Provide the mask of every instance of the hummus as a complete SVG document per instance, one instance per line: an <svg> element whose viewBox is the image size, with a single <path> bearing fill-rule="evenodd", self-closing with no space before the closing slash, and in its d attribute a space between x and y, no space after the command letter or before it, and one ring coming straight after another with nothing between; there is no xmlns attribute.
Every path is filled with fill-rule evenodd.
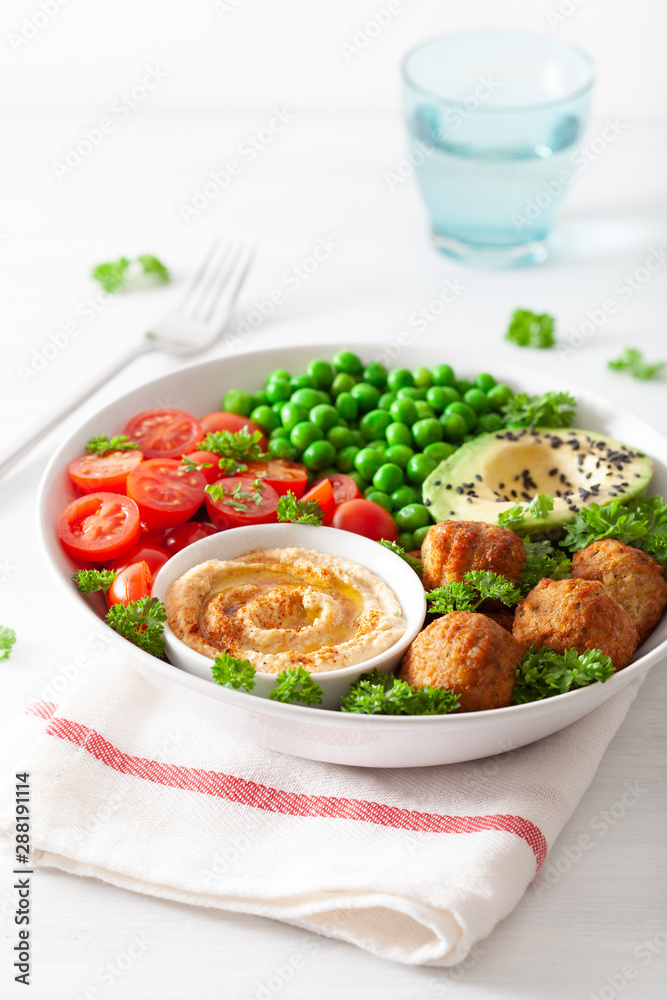
<svg viewBox="0 0 667 1000"><path fill-rule="evenodd" d="M178 638L193 649L213 659L223 650L237 658L250 660L258 671L276 674L289 667L303 666L312 673L333 670L366 661L397 643L407 627L398 599L383 581L363 567L346 559L305 548L256 549L230 561L211 560L193 567L172 585L165 602L168 624Z"/></svg>

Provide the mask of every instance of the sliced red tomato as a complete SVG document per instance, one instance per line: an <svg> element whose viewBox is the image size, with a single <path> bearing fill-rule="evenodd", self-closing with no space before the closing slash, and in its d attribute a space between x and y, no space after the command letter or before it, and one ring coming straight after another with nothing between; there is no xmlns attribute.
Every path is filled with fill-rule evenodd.
<svg viewBox="0 0 667 1000"><path fill-rule="evenodd" d="M140 543L149 546L155 546L160 547L163 543L165 533L165 529L151 526L146 522L142 520L141 525L141 530Z"/></svg>
<svg viewBox="0 0 667 1000"><path fill-rule="evenodd" d="M103 455L90 453L79 456L69 463L68 470L74 485L83 493L101 492L124 493L128 473L143 460L143 453L139 450L115 451Z"/></svg>
<svg viewBox="0 0 667 1000"><path fill-rule="evenodd" d="M203 436L202 426L196 418L184 411L173 409L158 409L139 413L128 422L123 431L132 440L138 443L141 450L146 458L177 458L194 449Z"/></svg>
<svg viewBox="0 0 667 1000"><path fill-rule="evenodd" d="M186 458L198 465L208 465L208 468L202 468L199 470L204 476L209 484L215 482L220 476L220 469L219 464L220 456L212 452L198 450L200 451L193 451L184 456Z"/></svg>
<svg viewBox="0 0 667 1000"><path fill-rule="evenodd" d="M291 461L278 459L266 461L252 461L245 463L249 469L244 475L260 478L272 486L275 491L281 496L290 491L298 498L302 496L307 485L308 473L304 465Z"/></svg>
<svg viewBox="0 0 667 1000"><path fill-rule="evenodd" d="M172 529L167 535L164 543L170 557L171 556L193 543L211 535L218 533L219 529L212 524L200 521L188 521Z"/></svg>
<svg viewBox="0 0 667 1000"><path fill-rule="evenodd" d="M95 563L105 562L122 556L136 545L140 535L141 526L138 506L131 498L113 493L100 492L86 495L71 502L61 514L57 529L61 543L66 553L73 558Z"/></svg>
<svg viewBox="0 0 667 1000"><path fill-rule="evenodd" d="M341 473L336 473L323 477L331 483L335 502L337 505L347 500L356 499L361 497L361 493L355 481L348 475ZM322 479L315 482L314 487L323 481Z"/></svg>
<svg viewBox="0 0 667 1000"><path fill-rule="evenodd" d="M128 566L117 574L108 591L108 606L121 603L127 606L129 603L150 595L153 583L153 577L145 560Z"/></svg>
<svg viewBox="0 0 667 1000"><path fill-rule="evenodd" d="M332 518L336 505L332 485L328 479L323 479L316 484L301 497L301 501L313 501L318 502L324 514L323 525L331 525Z"/></svg>
<svg viewBox="0 0 667 1000"><path fill-rule="evenodd" d="M336 507L333 516L332 523L333 527L363 535L377 541L384 539L391 541L398 541L397 527L390 513L378 504L365 499L352 499L344 502Z"/></svg>
<svg viewBox="0 0 667 1000"><path fill-rule="evenodd" d="M183 470L179 461L172 459L152 459L142 462L127 478L127 493L137 504L143 520L152 526L166 528L185 522L192 516L204 500L206 483L205 477L198 471L187 472Z"/></svg>
<svg viewBox="0 0 667 1000"><path fill-rule="evenodd" d="M134 563L145 562L154 578L170 557L170 553L164 549L159 547L141 543L124 556L119 559L113 561L109 564L108 568L119 573Z"/></svg>
<svg viewBox="0 0 667 1000"><path fill-rule="evenodd" d="M266 451L268 444L268 440L266 436L258 425L248 418L236 414L220 411L216 411L201 418L200 423L205 433L227 430L235 434L245 426L251 433L258 432L262 435L258 443L262 451Z"/></svg>
<svg viewBox="0 0 667 1000"><path fill-rule="evenodd" d="M265 523L271 523L277 521L276 510L279 497L273 487L263 482L261 491L254 486L252 480L244 476L222 477L215 483L225 490L225 495L219 500L215 500L208 493L206 497L206 506L211 522L220 530L236 527Z"/></svg>

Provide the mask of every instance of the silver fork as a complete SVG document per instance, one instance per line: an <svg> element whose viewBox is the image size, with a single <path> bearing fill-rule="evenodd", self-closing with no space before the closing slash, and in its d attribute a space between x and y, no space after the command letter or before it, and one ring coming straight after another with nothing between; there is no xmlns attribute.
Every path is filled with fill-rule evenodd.
<svg viewBox="0 0 667 1000"><path fill-rule="evenodd" d="M49 419L48 424L34 434L0 464L0 477L9 470L38 443L43 439L44 435L71 414L83 403L137 358L153 350L161 350L180 357L193 356L212 345L222 335L253 258L254 250L239 244L219 241L212 246L203 262L188 282L184 293L176 307L151 327L140 343L119 360L92 384Z"/></svg>

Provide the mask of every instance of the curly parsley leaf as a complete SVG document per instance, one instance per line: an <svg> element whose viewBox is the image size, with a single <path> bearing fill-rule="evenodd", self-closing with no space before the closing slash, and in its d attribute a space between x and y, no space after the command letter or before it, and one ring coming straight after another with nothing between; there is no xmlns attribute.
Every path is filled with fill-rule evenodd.
<svg viewBox="0 0 667 1000"><path fill-rule="evenodd" d="M254 688L256 668L249 660L236 658L227 653L220 653L215 659L211 668L214 679L218 684L249 692Z"/></svg>
<svg viewBox="0 0 667 1000"><path fill-rule="evenodd" d="M501 408L506 427L536 426L554 428L573 426L576 410L576 401L570 393L550 391L540 396L530 397L525 393L514 396Z"/></svg>
<svg viewBox="0 0 667 1000"><path fill-rule="evenodd" d="M651 363L645 362L641 351L634 348L625 348L620 357L614 360L608 361L607 367L612 370L626 372L634 378L641 380L648 380L654 378L665 366L667 362L663 361Z"/></svg>
<svg viewBox="0 0 667 1000"><path fill-rule="evenodd" d="M521 704L558 695L578 687L583 687L594 681L606 682L614 672L611 659L598 649L590 649L580 655L575 648L562 653L546 648L534 650L531 646L517 666L516 682L512 698L514 704Z"/></svg>
<svg viewBox="0 0 667 1000"><path fill-rule="evenodd" d="M212 463L206 462L198 463L183 454L178 471L188 472L201 471L201 470L214 467Z"/></svg>
<svg viewBox="0 0 667 1000"><path fill-rule="evenodd" d="M262 461L268 457L261 449L259 445L262 435L260 431L251 432L244 426L237 432L224 431L209 432L197 446L198 449L212 452L225 459L231 459L236 463L241 463L245 461Z"/></svg>
<svg viewBox="0 0 667 1000"><path fill-rule="evenodd" d="M554 317L549 314L537 314L529 310L517 309L511 318L505 338L522 347L536 348L543 349L553 347L555 343L554 333L555 325Z"/></svg>
<svg viewBox="0 0 667 1000"><path fill-rule="evenodd" d="M145 254L137 256L137 260L142 267L145 275L153 276L161 283L169 283L171 279L169 271L161 261L153 255Z"/></svg>
<svg viewBox="0 0 667 1000"><path fill-rule="evenodd" d="M363 714L402 715L425 715L444 714L459 709L459 698L453 691L442 688L415 688L391 674L383 674L375 669L361 675L341 702L341 711Z"/></svg>
<svg viewBox="0 0 667 1000"><path fill-rule="evenodd" d="M502 575L486 571L468 571L464 577L464 581L454 581L426 593L426 599L430 602L429 611L442 614L446 614L456 611L468 611L473 612L487 599L498 600L510 608L522 599L520 591Z"/></svg>
<svg viewBox="0 0 667 1000"><path fill-rule="evenodd" d="M270 699L285 703L298 703L310 706L321 703L324 692L320 685L313 680L310 673L302 666L286 669L277 675L275 688L268 693Z"/></svg>
<svg viewBox="0 0 667 1000"><path fill-rule="evenodd" d="M527 512L536 519L545 519L554 507L554 497L544 493L539 493L527 504Z"/></svg>
<svg viewBox="0 0 667 1000"><path fill-rule="evenodd" d="M107 594L110 587L117 574L115 571L107 570L80 570L70 576L80 593L89 594L100 591Z"/></svg>
<svg viewBox="0 0 667 1000"><path fill-rule="evenodd" d="M91 272L91 276L100 283L106 293L114 294L128 288L140 275L154 278L161 283L168 283L171 279L167 268L153 255L145 254L133 259L122 257L114 261L102 263L94 267Z"/></svg>
<svg viewBox="0 0 667 1000"><path fill-rule="evenodd" d="M478 598L478 594L472 586L464 582L455 581L429 591L424 595L429 603L429 612L445 615L455 611L473 611L481 602Z"/></svg>
<svg viewBox="0 0 667 1000"><path fill-rule="evenodd" d="M584 548L594 541L605 538L613 538L635 547L642 549L663 562L667 556L667 505L661 496L649 497L639 497L623 502L616 500L603 506L593 503L583 508L567 526L563 545L572 551Z"/></svg>
<svg viewBox="0 0 667 1000"><path fill-rule="evenodd" d="M423 564L421 560L408 554L404 548L395 542L383 539L378 542L379 544L390 550L402 559L421 577L423 573Z"/></svg>
<svg viewBox="0 0 667 1000"><path fill-rule="evenodd" d="M139 445L135 442L129 439L128 435L122 434L110 438L105 435L94 437L89 440L86 445L86 451L92 453L103 455L111 452L137 450L139 449Z"/></svg>
<svg viewBox="0 0 667 1000"><path fill-rule="evenodd" d="M566 578L569 574L571 563L562 551L558 550L548 541L531 542L524 538L524 546L526 557L519 580L518 587L525 597L542 578L550 578L554 580L560 580Z"/></svg>
<svg viewBox="0 0 667 1000"><path fill-rule="evenodd" d="M525 514L525 508L523 504L517 501L509 508L499 513L497 517L497 522L500 526L512 529L523 522Z"/></svg>
<svg viewBox="0 0 667 1000"><path fill-rule="evenodd" d="M468 571L464 577L465 582L472 585L479 595L479 604L488 599L497 600L510 607L521 601L522 596L515 586L505 577L500 574L488 571Z"/></svg>
<svg viewBox="0 0 667 1000"><path fill-rule="evenodd" d="M276 510L278 522L290 522L322 526L324 514L320 505L317 501L302 501L297 499L294 493L289 491L279 498Z"/></svg>
<svg viewBox="0 0 667 1000"><path fill-rule="evenodd" d="M130 259L122 257L117 260L100 264L94 267L91 272L91 276L100 283L104 291L112 294L117 292L126 286L126 274L130 264Z"/></svg>
<svg viewBox="0 0 667 1000"><path fill-rule="evenodd" d="M254 479L248 488L247 482L237 482L233 490L229 490L223 483L208 484L205 488L205 492L209 494L213 500L222 502L227 506L239 512L247 512L252 504L258 506L262 503L265 486L261 479Z"/></svg>
<svg viewBox="0 0 667 1000"><path fill-rule="evenodd" d="M116 632L147 652L159 658L164 658L164 646L163 627L166 620L166 613L163 603L157 598L144 597L137 601L131 602L126 606L122 604L115 604L109 610L106 616L106 621Z"/></svg>
<svg viewBox="0 0 667 1000"><path fill-rule="evenodd" d="M16 635L13 629L0 625L0 660L4 660L9 657L13 646L16 640Z"/></svg>

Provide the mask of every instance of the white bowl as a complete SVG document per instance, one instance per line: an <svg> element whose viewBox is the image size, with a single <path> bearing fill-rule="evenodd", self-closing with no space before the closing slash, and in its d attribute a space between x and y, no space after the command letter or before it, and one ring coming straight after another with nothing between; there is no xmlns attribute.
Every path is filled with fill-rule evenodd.
<svg viewBox="0 0 667 1000"><path fill-rule="evenodd" d="M583 717L660 660L667 652L667 615L636 653L634 662L609 680L542 701L477 713L417 717L365 716L280 703L222 687L145 653L110 630L109 637L123 657L131 657L138 671L156 687L178 685L183 706L230 734L260 746L311 759L368 767L409 767L471 760L520 747L559 730ZM313 356L329 358L341 347L340 343L239 354L185 367L125 394L84 422L59 446L44 474L38 496L40 531L48 560L63 589L78 606L84 620L100 622L93 603L81 596L71 584L72 564L60 546L55 529L60 513L75 495L67 472L68 462L82 452L89 437L102 433L118 433L135 413L168 403L198 415L218 409L223 392L232 386L258 390L269 371L279 367L301 373ZM667 439L647 422L609 400L554 375L517 366L512 361L424 346L407 349L401 354L400 365L429 367L440 360L452 364L460 378L476 374L483 368L518 391L541 393L551 389L571 391L578 400L577 426L601 431L651 454L656 468L650 491L667 495ZM354 347L363 358L371 361L378 353L377 343Z"/></svg>
<svg viewBox="0 0 667 1000"><path fill-rule="evenodd" d="M171 558L157 574L151 595L164 601L173 583L188 570L209 559L232 559L257 548L302 547L342 557L365 567L388 585L397 598L407 623L406 631L399 641L383 652L361 663L330 671L318 672L312 676L325 692L318 708L335 709L362 673L374 669L387 673L397 667L410 644L422 628L426 611L424 589L418 576L404 561L386 548L367 538L334 528L284 523L259 525L222 531L190 545ZM165 643L168 657L172 664L212 683L211 659L187 646L165 625ZM257 671L252 695L267 698L275 685L275 674Z"/></svg>

